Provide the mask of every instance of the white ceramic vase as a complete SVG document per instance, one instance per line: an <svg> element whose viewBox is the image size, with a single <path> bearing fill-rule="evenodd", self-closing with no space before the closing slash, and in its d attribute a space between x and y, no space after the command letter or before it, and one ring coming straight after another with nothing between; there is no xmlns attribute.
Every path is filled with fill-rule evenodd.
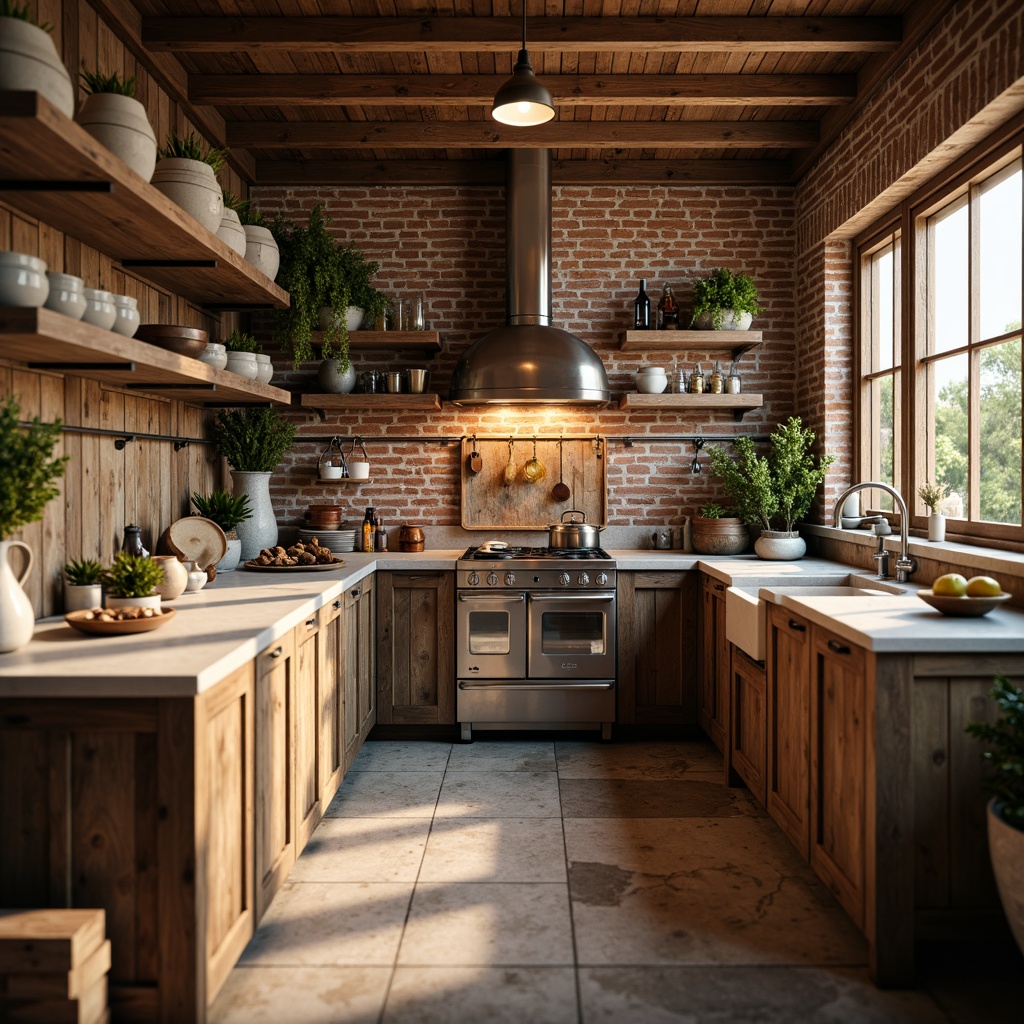
<svg viewBox="0 0 1024 1024"><path fill-rule="evenodd" d="M928 540L931 542L943 542L945 539L946 525L946 516L942 513L932 512L927 519L928 529Z"/></svg>
<svg viewBox="0 0 1024 1024"><path fill-rule="evenodd" d="M12 652L27 644L32 638L35 622L33 607L23 589L24 582L28 577L34 561L31 549L22 541L0 541L0 653ZM22 547L28 556L26 564L20 576L15 575L9 563L9 554L12 547Z"/></svg>
<svg viewBox="0 0 1024 1024"><path fill-rule="evenodd" d="M1019 948L1024 952L1024 832L1008 824L998 813L995 799L988 803L988 837L991 860L1002 905L1012 932Z"/></svg>
<svg viewBox="0 0 1024 1024"><path fill-rule="evenodd" d="M274 372L272 361L270 356L262 353L254 353L257 365L257 370L256 381L265 384L269 384L273 378Z"/></svg>
<svg viewBox="0 0 1024 1024"><path fill-rule="evenodd" d="M222 216L220 225L216 232L217 237L221 240L239 255L244 257L246 253L247 243L245 232L241 224L238 214L235 210L225 207Z"/></svg>
<svg viewBox="0 0 1024 1024"><path fill-rule="evenodd" d="M36 91L69 119L74 115L75 92L69 75L58 54L50 33L31 23L14 17L0 17L0 90Z"/></svg>
<svg viewBox="0 0 1024 1024"><path fill-rule="evenodd" d="M70 584L65 581L63 586L64 606L65 613L81 610L88 610L103 606L102 587L101 583L81 585Z"/></svg>
<svg viewBox="0 0 1024 1024"><path fill-rule="evenodd" d="M99 93L87 95L76 117L79 124L93 137L148 183L153 176L157 158L157 141L143 105L135 98L113 93Z"/></svg>
<svg viewBox="0 0 1024 1024"><path fill-rule="evenodd" d="M338 361L334 358L329 358L322 361L318 370L318 383L323 392L333 394L347 394L352 392L356 384L357 376L354 368L351 364L343 374L338 371Z"/></svg>
<svg viewBox="0 0 1024 1024"><path fill-rule="evenodd" d="M754 544L755 553L762 559L769 560L796 560L802 558L806 552L806 543L797 531L762 531Z"/></svg>
<svg viewBox="0 0 1024 1024"><path fill-rule="evenodd" d="M152 176L152 184L161 192L212 233L216 232L220 225L224 209L222 191L211 166L203 161L176 157L160 159Z"/></svg>
<svg viewBox="0 0 1024 1024"><path fill-rule="evenodd" d="M262 273L271 280L275 280L280 264L280 253L277 243L269 229L258 225L244 225L243 228L246 239L245 258L257 270Z"/></svg>
<svg viewBox="0 0 1024 1024"><path fill-rule="evenodd" d="M240 542L240 560L247 561L257 556L263 548L276 546L278 536L278 526L270 496L269 483L272 474L268 472L251 472L231 470L235 496L247 495L252 509L252 517L238 524L235 528Z"/></svg>
<svg viewBox="0 0 1024 1024"><path fill-rule="evenodd" d="M227 538L227 549L223 558L217 562L215 566L217 573L227 572L236 569L240 561L241 549L241 542L237 536L233 537L228 536Z"/></svg>
<svg viewBox="0 0 1024 1024"><path fill-rule="evenodd" d="M155 593L164 601L171 601L180 596L185 590L188 584L188 571L184 563L180 561L176 555L153 555L150 559L160 565L164 574L164 581L155 587Z"/></svg>

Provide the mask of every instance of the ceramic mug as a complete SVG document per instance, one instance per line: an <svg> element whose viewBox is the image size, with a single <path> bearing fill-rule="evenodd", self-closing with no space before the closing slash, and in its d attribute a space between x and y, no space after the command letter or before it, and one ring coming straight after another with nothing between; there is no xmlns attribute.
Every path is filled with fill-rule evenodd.
<svg viewBox="0 0 1024 1024"><path fill-rule="evenodd" d="M370 468L368 462L359 460L350 460L349 465L349 475L351 479L358 480L365 480L369 479L369 472Z"/></svg>

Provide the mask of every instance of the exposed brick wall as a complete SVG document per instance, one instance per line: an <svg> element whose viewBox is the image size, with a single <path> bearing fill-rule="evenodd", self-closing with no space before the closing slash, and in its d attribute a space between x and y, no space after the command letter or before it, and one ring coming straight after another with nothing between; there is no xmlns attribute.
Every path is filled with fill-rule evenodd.
<svg viewBox="0 0 1024 1024"><path fill-rule="evenodd" d="M628 435L638 440L632 449L613 442L608 452L609 522L618 525L653 525L676 520L719 494L709 473L690 474L693 446L645 441L666 435L763 433L792 412L795 344L792 188L561 188L553 193L553 308L556 325L574 332L594 347L607 367L616 402L602 410L500 408L475 411L446 405L438 412L331 413L323 424L311 413L301 418L300 435L422 436L424 443L387 445L368 443L374 482L358 487L318 483L315 467L319 449L299 444L273 482L274 503L283 522L298 522L306 504L338 499L358 519L367 503L378 505L389 522L414 520L459 525L460 447L431 443L430 438L541 433ZM471 343L504 320L504 196L501 188L265 188L254 192L260 209L303 221L316 203L325 204L333 232L382 264L375 283L394 298L425 294L431 326L441 332L444 352L427 362L399 352L355 356L356 369L429 366L429 390L446 395L455 362ZM652 301L657 301L663 283L671 283L684 311L690 306L693 280L721 265L753 275L766 311L756 321L766 340L738 364L745 391L764 393L766 406L737 424L727 411L684 416L672 411L628 412L617 408L618 395L633 388L633 373L647 363L690 369L698 359L707 371L715 355L707 353L621 353L617 347L631 319L638 278L646 275ZM279 381L298 389L316 391L314 363L294 374L278 355Z"/></svg>

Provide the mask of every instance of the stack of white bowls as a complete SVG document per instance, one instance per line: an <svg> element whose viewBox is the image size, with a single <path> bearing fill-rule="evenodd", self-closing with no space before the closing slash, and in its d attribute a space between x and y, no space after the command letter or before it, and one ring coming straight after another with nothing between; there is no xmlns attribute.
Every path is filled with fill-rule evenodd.
<svg viewBox="0 0 1024 1024"><path fill-rule="evenodd" d="M660 394L666 390L668 383L667 375L664 367L657 366L643 367L635 375L636 386L638 391L645 394Z"/></svg>
<svg viewBox="0 0 1024 1024"><path fill-rule="evenodd" d="M309 528L300 528L298 532L300 540L309 540L316 537L320 544L335 553L351 552L355 550L356 534L355 528L343 528L336 530L320 530Z"/></svg>

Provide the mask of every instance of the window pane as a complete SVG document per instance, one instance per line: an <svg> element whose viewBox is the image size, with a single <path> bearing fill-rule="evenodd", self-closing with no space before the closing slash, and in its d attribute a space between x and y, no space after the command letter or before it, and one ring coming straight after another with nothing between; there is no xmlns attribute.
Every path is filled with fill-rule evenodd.
<svg viewBox="0 0 1024 1024"><path fill-rule="evenodd" d="M897 486L894 475L896 440L896 433L899 421L895 411L894 402L895 383L893 375L870 381L869 396L869 423L868 438L869 478ZM885 492L873 490L862 495L862 506L889 511L893 509L892 497Z"/></svg>
<svg viewBox="0 0 1024 1024"><path fill-rule="evenodd" d="M980 518L985 521L1021 525L1021 339L1017 339L984 349L981 353L980 388Z"/></svg>
<svg viewBox="0 0 1024 1024"><path fill-rule="evenodd" d="M934 456L934 463L926 474L930 479L949 485L951 493L947 505L951 516L962 517L967 507L969 472L968 399L968 358L966 354L930 363L928 368L929 450Z"/></svg>
<svg viewBox="0 0 1024 1024"><path fill-rule="evenodd" d="M937 353L964 346L969 340L968 321L969 268L968 263L968 210L966 200L962 200L929 219L929 353Z"/></svg>
<svg viewBox="0 0 1024 1024"><path fill-rule="evenodd" d="M1022 174L1018 164L1017 170L993 185L979 190L980 240L980 337L984 339L999 336L1021 325L1022 235Z"/></svg>
<svg viewBox="0 0 1024 1024"><path fill-rule="evenodd" d="M869 372L890 369L893 365L893 269L894 265L893 250L891 245L871 256L871 292L870 296L871 310L870 316L871 330L870 348L871 354Z"/></svg>

